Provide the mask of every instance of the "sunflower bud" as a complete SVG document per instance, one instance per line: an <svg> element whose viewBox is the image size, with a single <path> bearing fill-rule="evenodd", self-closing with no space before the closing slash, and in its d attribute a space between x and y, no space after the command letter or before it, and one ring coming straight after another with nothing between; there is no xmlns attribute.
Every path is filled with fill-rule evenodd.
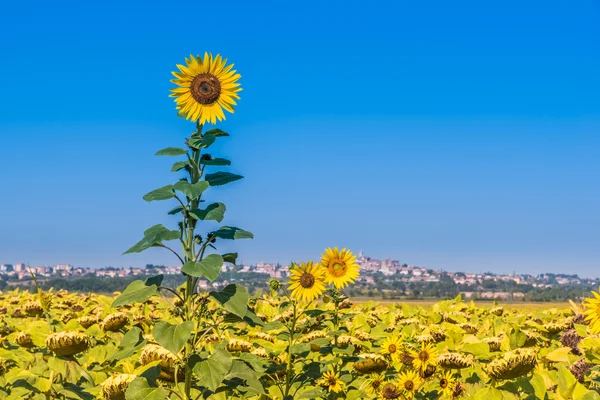
<svg viewBox="0 0 600 400"><path fill-rule="evenodd" d="M513 379L527 374L537 365L537 357L535 352L529 349L515 349L515 350L505 353L503 357L495 359L487 365L486 371L493 379L504 380Z"/></svg>
<svg viewBox="0 0 600 400"><path fill-rule="evenodd" d="M85 334L78 332L61 332L59 333L54 333L48 336L46 340L46 347L57 355L64 356L74 355L84 351L90 346L90 339Z"/></svg>
<svg viewBox="0 0 600 400"><path fill-rule="evenodd" d="M450 352L446 353L443 353L438 356L438 365L444 368L449 369L460 369L469 367L473 365L473 356L471 355L466 356L460 353L454 352Z"/></svg>
<svg viewBox="0 0 600 400"><path fill-rule="evenodd" d="M268 283L271 291L276 292L282 288L283 286L281 282L274 278L270 278Z"/></svg>
<svg viewBox="0 0 600 400"><path fill-rule="evenodd" d="M129 322L129 318L126 314L119 312L108 315L102 322L102 327L104 331L109 331L114 332L118 331L122 328Z"/></svg>

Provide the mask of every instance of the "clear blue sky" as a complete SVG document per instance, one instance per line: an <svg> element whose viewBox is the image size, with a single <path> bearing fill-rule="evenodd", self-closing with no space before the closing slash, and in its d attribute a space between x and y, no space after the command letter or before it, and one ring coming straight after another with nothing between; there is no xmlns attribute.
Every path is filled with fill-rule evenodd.
<svg viewBox="0 0 600 400"><path fill-rule="evenodd" d="M175 224L165 213L171 204L143 202L142 195L177 178L168 171L173 160L152 156L157 149L181 144L191 125L176 117L172 100L168 96L170 71L190 53L219 52L236 64L244 88L237 112L220 126L233 134L218 146L218 153L233 160L231 171L247 176L244 181L210 191L209 200L223 200L229 206L225 222L255 232L255 240L232 243L243 262L298 260L317 257L325 246L340 245L376 257L449 270L512 272L575 272L585 275L600 276L600 2L592 1L483 1L363 2L342 1L264 2L9 2L0 11L0 187L0 262L46 265L62 262L94 267L142 265L148 262L173 264L172 256L154 249L140 255L120 255L141 237L143 230L156 223Z"/></svg>

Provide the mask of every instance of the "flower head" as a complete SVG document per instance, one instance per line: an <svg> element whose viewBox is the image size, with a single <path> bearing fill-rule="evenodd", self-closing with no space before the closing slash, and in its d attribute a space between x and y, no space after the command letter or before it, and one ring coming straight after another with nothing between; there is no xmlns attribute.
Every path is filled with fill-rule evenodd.
<svg viewBox="0 0 600 400"><path fill-rule="evenodd" d="M85 351L90 345L90 339L85 334L78 332L60 332L58 333L54 333L49 335L46 340L46 347L57 355L62 356L70 356Z"/></svg>
<svg viewBox="0 0 600 400"><path fill-rule="evenodd" d="M105 317L102 323L102 327L104 331L110 331L114 332L118 331L122 328L129 322L129 318L126 314L121 312L117 312L109 315Z"/></svg>
<svg viewBox="0 0 600 400"><path fill-rule="evenodd" d="M436 348L432 344L428 343L421 343L421 350L415 350L410 353L413 358L412 364L415 369L421 371L425 371L430 366L434 367L437 363L437 359L438 355Z"/></svg>
<svg viewBox="0 0 600 400"><path fill-rule="evenodd" d="M600 293L593 291L592 292L593 297L585 299L584 305L586 309L584 313L586 316L585 321L589 322L591 331L596 334L600 332Z"/></svg>
<svg viewBox="0 0 600 400"><path fill-rule="evenodd" d="M359 275L360 266L355 262L356 258L351 251L344 248L340 252L337 247L332 248L327 248L322 256L321 265L325 268L327 272L325 280L328 284L332 283L337 288L342 288L346 286L350 283L354 283L354 281Z"/></svg>
<svg viewBox="0 0 600 400"><path fill-rule="evenodd" d="M307 302L309 302L320 296L325 291L324 278L325 272L319 264L308 261L309 262L304 262L299 265L294 265L290 271L289 290L291 290L291 296L297 300Z"/></svg>
<svg viewBox="0 0 600 400"><path fill-rule="evenodd" d="M321 386L327 388L329 392L333 392L338 393L344 390L345 386L344 382L340 380L340 374L331 370L326 372L325 372L319 380L318 383Z"/></svg>
<svg viewBox="0 0 600 400"><path fill-rule="evenodd" d="M365 391L372 396L377 396L381 390L384 385L385 379L384 375L380 374L372 374L366 381L366 387Z"/></svg>
<svg viewBox="0 0 600 400"><path fill-rule="evenodd" d="M408 371L399 375L398 382L398 386L405 398L413 398L415 394L418 390L421 383L421 379L415 371Z"/></svg>
<svg viewBox="0 0 600 400"><path fill-rule="evenodd" d="M178 87L171 89L171 97L175 98L177 111L188 120L197 121L201 124L210 123L214 124L225 119L223 108L233 114L236 102L239 98L238 92L242 90L238 81L241 76L233 69L233 64L227 65L227 60L218 55L214 56L205 52L204 57L190 55L190 59L186 59L186 65L177 64L179 71L171 73L178 79L171 80Z"/></svg>
<svg viewBox="0 0 600 400"><path fill-rule="evenodd" d="M106 400L125 400L125 393L129 385L137 376L133 374L120 374L115 376L112 376L107 379L101 384L103 395Z"/></svg>
<svg viewBox="0 0 600 400"><path fill-rule="evenodd" d="M455 380L452 375L451 371L445 371L440 377L438 383L438 392L442 397L447 398L452 397L454 392Z"/></svg>
<svg viewBox="0 0 600 400"><path fill-rule="evenodd" d="M403 349L402 344L399 337L395 336L389 336L383 341L381 348L381 353L385 355L389 355L392 359L392 360L396 361L401 354Z"/></svg>
<svg viewBox="0 0 600 400"><path fill-rule="evenodd" d="M495 359L487 365L486 372L493 378L499 380L505 380L512 379L527 374L536 367L537 361L536 353L530 349L515 349L515 350L505 353L503 357Z"/></svg>

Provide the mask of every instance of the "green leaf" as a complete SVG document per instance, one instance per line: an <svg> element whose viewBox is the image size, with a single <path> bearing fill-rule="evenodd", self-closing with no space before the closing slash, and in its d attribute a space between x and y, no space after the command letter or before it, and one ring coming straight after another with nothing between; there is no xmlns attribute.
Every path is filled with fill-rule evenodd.
<svg viewBox="0 0 600 400"><path fill-rule="evenodd" d="M547 391L545 382L543 377L540 373L536 372L534 372L533 376L530 380L530 383L534 389L536 399L544 399Z"/></svg>
<svg viewBox="0 0 600 400"><path fill-rule="evenodd" d="M207 148L214 143L216 138L215 135L209 134L211 133L206 133L200 138L196 137L191 139L189 142L190 147L192 147L196 149Z"/></svg>
<svg viewBox="0 0 600 400"><path fill-rule="evenodd" d="M199 165L200 164L211 166L229 166L231 163L231 161L223 158L205 159L201 158L199 161Z"/></svg>
<svg viewBox="0 0 600 400"><path fill-rule="evenodd" d="M143 199L148 202L160 200L165 200L170 199L174 197L173 185L167 185L160 188L154 190L150 192L143 196Z"/></svg>
<svg viewBox="0 0 600 400"><path fill-rule="evenodd" d="M219 203L214 203L210 205L205 209L197 209L190 211L191 215L200 220L214 220L220 223L223 219L226 208L225 204L218 202Z"/></svg>
<svg viewBox="0 0 600 400"><path fill-rule="evenodd" d="M182 192L188 197L193 200L194 200L201 196L202 193L208 188L209 184L207 181L200 181L194 184L190 184L189 182L183 180L176 183L173 187L174 189Z"/></svg>
<svg viewBox="0 0 600 400"><path fill-rule="evenodd" d="M238 253L227 253L222 255L224 263L225 262L230 263L235 265L238 255Z"/></svg>
<svg viewBox="0 0 600 400"><path fill-rule="evenodd" d="M243 178L243 176L235 174L228 172L221 171L205 175L206 182L207 180L211 186L218 186L226 184Z"/></svg>
<svg viewBox="0 0 600 400"><path fill-rule="evenodd" d="M169 215L175 215L179 213L183 210L183 208L182 206L178 206L176 207L175 207L168 212Z"/></svg>
<svg viewBox="0 0 600 400"><path fill-rule="evenodd" d="M182 155L187 153L188 151L182 148L169 147L163 149L159 151L154 155L159 156L177 156Z"/></svg>
<svg viewBox="0 0 600 400"><path fill-rule="evenodd" d="M187 161L179 161L174 163L171 169L171 172L175 172L185 168L188 164L189 165Z"/></svg>
<svg viewBox="0 0 600 400"><path fill-rule="evenodd" d="M187 321L177 325L173 325L167 322L161 321L154 326L152 333L153 338L162 346L176 355L177 355L189 339L194 327L194 321Z"/></svg>
<svg viewBox="0 0 600 400"><path fill-rule="evenodd" d="M161 224L157 224L148 229L144 233L144 238L129 249L123 254L134 253L138 253L143 251L153 246L160 245L163 241L167 241L179 239L182 234L178 231L172 231L168 229Z"/></svg>
<svg viewBox="0 0 600 400"><path fill-rule="evenodd" d="M223 305L226 310L242 318L246 315L248 302L249 298L248 293L242 285L230 284L221 291L217 292L210 292L210 295Z"/></svg>
<svg viewBox="0 0 600 400"><path fill-rule="evenodd" d="M141 280L136 280L131 283L112 303L111 307L115 308L124 305L131 304L137 302L143 302L155 295L158 295L159 293L156 285L147 285L147 283Z"/></svg>
<svg viewBox="0 0 600 400"><path fill-rule="evenodd" d="M229 134L217 128L214 128L209 130L204 134L208 135L212 135L216 137L219 137L230 136Z"/></svg>
<svg viewBox="0 0 600 400"><path fill-rule="evenodd" d="M130 383L127 389L125 396L126 400L162 400L167 399L168 393L166 389L157 387L151 387L147 379L143 377L137 377Z"/></svg>
<svg viewBox="0 0 600 400"><path fill-rule="evenodd" d="M572 348L566 347L561 347L557 349L548 353L548 354L544 357L550 361L557 362L569 362L569 359L568 354L570 353L571 349Z"/></svg>
<svg viewBox="0 0 600 400"><path fill-rule="evenodd" d="M228 373L232 365L233 360L230 353L223 349L218 349L207 359L199 362L194 365L193 370L195 374L206 387L213 391L217 389Z"/></svg>
<svg viewBox="0 0 600 400"><path fill-rule="evenodd" d="M224 262L222 255L212 254L205 257L202 261L198 262L189 261L183 265L181 271L191 276L198 277L205 277L211 281L211 282L217 279L219 275Z"/></svg>
<svg viewBox="0 0 600 400"><path fill-rule="evenodd" d="M234 360L229 373L226 377L228 380L236 378L243 380L248 388L252 391L259 394L263 394L264 390L263 386L257 378L259 377L256 371L249 367L244 361L240 360Z"/></svg>
<svg viewBox="0 0 600 400"><path fill-rule="evenodd" d="M249 238L254 238L253 234L247 231L240 229L236 227L223 226L216 231L210 232L215 236L222 239L226 239L233 240Z"/></svg>
<svg viewBox="0 0 600 400"><path fill-rule="evenodd" d="M119 344L116 351L108 358L108 361L118 361L127 358L131 356L138 350L144 346L146 342L143 338L142 332L138 327L133 327L124 335Z"/></svg>
<svg viewBox="0 0 600 400"><path fill-rule="evenodd" d="M522 332L519 329L515 329L510 335L510 348L513 349L519 348L523 346L527 340L527 336Z"/></svg>

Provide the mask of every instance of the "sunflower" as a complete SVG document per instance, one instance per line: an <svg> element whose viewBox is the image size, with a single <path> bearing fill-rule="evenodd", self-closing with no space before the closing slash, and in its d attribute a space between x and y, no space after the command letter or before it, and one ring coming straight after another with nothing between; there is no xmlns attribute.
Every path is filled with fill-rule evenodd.
<svg viewBox="0 0 600 400"><path fill-rule="evenodd" d="M340 379L339 373L337 373L332 370L325 372L318 382L320 386L325 387L331 392L340 393L344 388L346 384L342 381Z"/></svg>
<svg viewBox="0 0 600 400"><path fill-rule="evenodd" d="M415 371L407 371L407 372L400 374L398 378L398 386L402 392L405 398L413 398L418 388L421 383L421 379L420 378Z"/></svg>
<svg viewBox="0 0 600 400"><path fill-rule="evenodd" d="M421 351L415 350L411 352L411 356L414 358L412 362L414 368L420 371L424 371L430 366L434 367L437 363L437 358L438 356L437 351L432 344L428 343L421 343Z"/></svg>
<svg viewBox="0 0 600 400"><path fill-rule="evenodd" d="M352 252L344 248L340 252L337 247L334 248L327 248L322 256L321 265L327 270L326 283L330 284L331 282L337 288L342 288L350 283L354 283L354 281L359 275L360 266L355 262L356 256L354 256Z"/></svg>
<svg viewBox="0 0 600 400"><path fill-rule="evenodd" d="M366 393L372 396L377 396L381 390L384 385L385 378L383 374L372 374L366 381L366 390L365 388Z"/></svg>
<svg viewBox="0 0 600 400"><path fill-rule="evenodd" d="M325 290L324 279L325 272L319 264L310 261L301 263L298 267L297 263L291 270L288 290L292 291L291 296L300 301L310 302L322 294Z"/></svg>
<svg viewBox="0 0 600 400"><path fill-rule="evenodd" d="M385 354L389 354L393 361L396 361L398 357L402 354L402 344L399 337L395 336L391 336L386 338L383 343L381 347L381 353L385 355Z"/></svg>
<svg viewBox="0 0 600 400"><path fill-rule="evenodd" d="M218 55L214 57L206 52L203 59L199 56L190 55L189 59L185 59L186 65L177 64L179 72L171 72L178 79L170 80L179 87L171 89L170 97L175 97L176 107L180 114L188 120L197 121L201 124L210 123L214 124L225 119L223 108L233 114L236 103L235 99L239 99L237 92L241 91L240 84L236 81L242 76L233 69L233 63L226 66L227 60Z"/></svg>
<svg viewBox="0 0 600 400"><path fill-rule="evenodd" d="M451 398L454 392L455 380L452 375L451 371L447 371L442 374L439 380L438 385L438 393L444 398Z"/></svg>
<svg viewBox="0 0 600 400"><path fill-rule="evenodd" d="M600 295L598 292L592 291L594 297L590 298L586 298L584 304L586 309L587 310L583 313L587 315L585 319L587 321L589 321L591 329L593 333L600 333Z"/></svg>

